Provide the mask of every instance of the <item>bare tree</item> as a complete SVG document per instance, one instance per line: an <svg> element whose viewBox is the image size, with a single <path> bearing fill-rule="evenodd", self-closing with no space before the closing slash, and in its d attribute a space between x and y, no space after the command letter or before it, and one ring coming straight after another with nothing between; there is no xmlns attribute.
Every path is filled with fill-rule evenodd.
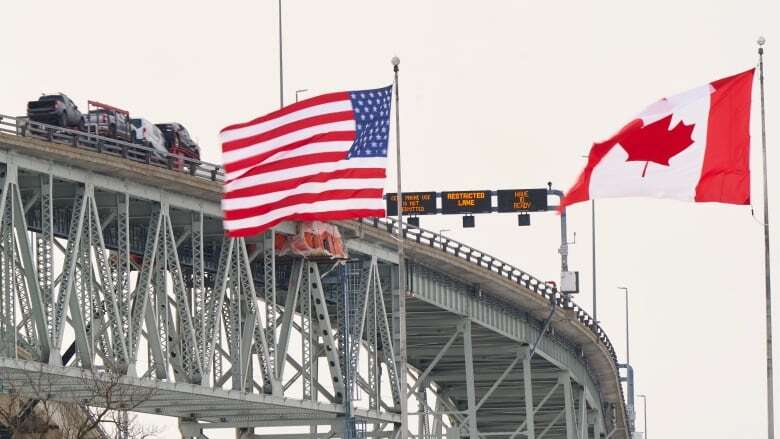
<svg viewBox="0 0 780 439"><path fill-rule="evenodd" d="M121 375L108 371L83 371L77 382L77 392L70 401L62 401L67 395L57 395L52 377L41 372L26 372L22 380L7 382L4 386L5 397L0 397L0 425L5 426L13 438L46 439L101 439L106 438L129 439L150 439L161 432L159 428L139 422L136 416L128 414L156 395L156 388L141 388L125 384Z"/></svg>
<svg viewBox="0 0 780 439"><path fill-rule="evenodd" d="M60 428L60 411L48 397L41 399L30 399L29 394L49 396L51 388L51 384L42 373L25 374L23 384L3 379L3 391L6 395L0 397L0 423L13 438L22 437L33 439L43 439L51 437L53 432L55 437Z"/></svg>

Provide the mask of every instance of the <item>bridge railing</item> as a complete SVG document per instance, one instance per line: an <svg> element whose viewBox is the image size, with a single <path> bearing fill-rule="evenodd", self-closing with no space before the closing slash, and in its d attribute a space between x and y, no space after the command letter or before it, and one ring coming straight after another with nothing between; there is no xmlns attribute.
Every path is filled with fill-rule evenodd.
<svg viewBox="0 0 780 439"><path fill-rule="evenodd" d="M585 310L575 303L566 295L562 294L553 286L495 257L455 240L428 230L404 224L404 235L405 239L419 243L465 260L501 276L538 294L561 309L572 310L580 323L589 328L606 348L615 364L619 364L614 347L603 329ZM363 220L363 223L398 234L397 221L391 218L372 218Z"/></svg>
<svg viewBox="0 0 780 439"><path fill-rule="evenodd" d="M194 176L215 181L224 181L224 174L220 165L162 152L148 146L123 141L81 131L64 128L32 121L25 117L16 117L0 114L0 132L26 137L30 137L71 146L77 148L124 158L133 161L163 168L180 170Z"/></svg>
<svg viewBox="0 0 780 439"><path fill-rule="evenodd" d="M75 130L34 122L25 117L16 117L0 114L0 132L26 137L31 137L62 144L70 145L76 148L110 155L162 168L181 169L193 176L214 181L224 181L224 172L220 165L192 159L158 151L154 148ZM579 322L588 327L607 349L614 362L617 364L617 357L613 346L604 331L585 310L578 306L566 296L559 293L555 287L495 257L460 242L424 229L405 226L404 232L407 239L435 248L445 253L461 258L506 278L538 294L560 308L573 310ZM377 228L385 228L389 231L398 230L394 220L389 218L363 220Z"/></svg>

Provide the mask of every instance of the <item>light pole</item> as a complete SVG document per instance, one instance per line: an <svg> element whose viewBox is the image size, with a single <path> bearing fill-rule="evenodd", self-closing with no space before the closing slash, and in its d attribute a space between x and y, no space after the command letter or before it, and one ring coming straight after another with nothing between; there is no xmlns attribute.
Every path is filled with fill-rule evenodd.
<svg viewBox="0 0 780 439"><path fill-rule="evenodd" d="M295 102L298 102L299 100L299 94L308 91L308 89L300 89L295 91Z"/></svg>
<svg viewBox="0 0 780 439"><path fill-rule="evenodd" d="M597 326L599 322L597 316L597 294L596 271L596 237L595 214L595 200L591 200L591 210L592 216L591 220L592 226L592 298L593 320Z"/></svg>
<svg viewBox="0 0 780 439"><path fill-rule="evenodd" d="M596 218L595 199L591 199L591 207L592 249L592 300L593 320L597 326L599 322L597 315L597 288L596 255L596 227L595 222ZM582 155L581 158L589 159L589 155Z"/></svg>
<svg viewBox="0 0 780 439"><path fill-rule="evenodd" d="M644 439L647 439L647 410L646 395L642 394L638 394L637 396L643 399L643 409L644 431L643 429L644 435Z"/></svg>
<svg viewBox="0 0 780 439"><path fill-rule="evenodd" d="M284 106L284 97L283 74L283 60L282 31L282 1L278 0L278 29L279 61L280 83L279 81L280 101L280 108Z"/></svg>
<svg viewBox="0 0 780 439"><path fill-rule="evenodd" d="M631 432L634 432L635 410L634 394L633 369L630 364L629 345L630 347L629 338L629 316L628 293L628 287L618 287L618 289L623 290L625 294L626 332L626 360L624 366L626 370L626 376L625 380L627 384L628 413L629 417L629 427Z"/></svg>
<svg viewBox="0 0 780 439"><path fill-rule="evenodd" d="M626 331L626 365L630 364L629 345L629 316L628 293L628 287L618 287L618 289L623 290L625 294L625 309Z"/></svg>

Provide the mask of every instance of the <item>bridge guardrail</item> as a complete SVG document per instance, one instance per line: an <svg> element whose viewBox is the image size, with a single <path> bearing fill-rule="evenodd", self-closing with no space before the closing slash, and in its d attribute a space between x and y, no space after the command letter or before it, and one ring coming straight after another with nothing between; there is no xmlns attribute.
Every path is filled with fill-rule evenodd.
<svg viewBox="0 0 780 439"><path fill-rule="evenodd" d="M220 165L158 151L154 148L75 130L54 126L32 121L25 117L16 117L0 114L0 132L25 137L31 137L56 143L68 145L78 148L120 157L137 162L168 169L179 169L193 176L214 181L224 181L224 173Z"/></svg>
<svg viewBox="0 0 780 439"><path fill-rule="evenodd" d="M162 168L186 168L190 175L214 181L224 181L224 173L221 165L195 160L168 153L164 154L152 148L80 131L34 122L25 117L17 117L0 114L0 132L26 137L31 137L107 154ZM407 239L436 248L446 253L468 261L533 291L560 308L573 310L579 322L589 328L607 349L613 361L618 364L617 356L612 344L604 331L587 312L568 298L558 292L556 288L497 258L455 240L424 229L407 227L404 232ZM389 231L397 230L396 221L390 218L363 219L363 223L379 228L385 228Z"/></svg>

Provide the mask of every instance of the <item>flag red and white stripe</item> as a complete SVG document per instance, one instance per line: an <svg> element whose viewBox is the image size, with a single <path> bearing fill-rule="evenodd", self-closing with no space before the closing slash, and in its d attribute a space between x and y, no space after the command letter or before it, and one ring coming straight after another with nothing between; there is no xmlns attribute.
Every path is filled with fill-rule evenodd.
<svg viewBox="0 0 780 439"><path fill-rule="evenodd" d="M735 204L750 204L749 135L751 97L754 68L742 73L722 79L654 103L607 141L593 145L585 168L562 202L562 207L590 199L613 197L644 197L667 198L693 202L715 202Z"/></svg>
<svg viewBox="0 0 780 439"><path fill-rule="evenodd" d="M387 136L389 121L390 87L383 89L326 94L295 103L249 122L228 126L220 132L226 178L222 203L225 230L229 236L238 237L260 233L283 221L292 220L332 220L385 215L383 196L386 172Z"/></svg>

